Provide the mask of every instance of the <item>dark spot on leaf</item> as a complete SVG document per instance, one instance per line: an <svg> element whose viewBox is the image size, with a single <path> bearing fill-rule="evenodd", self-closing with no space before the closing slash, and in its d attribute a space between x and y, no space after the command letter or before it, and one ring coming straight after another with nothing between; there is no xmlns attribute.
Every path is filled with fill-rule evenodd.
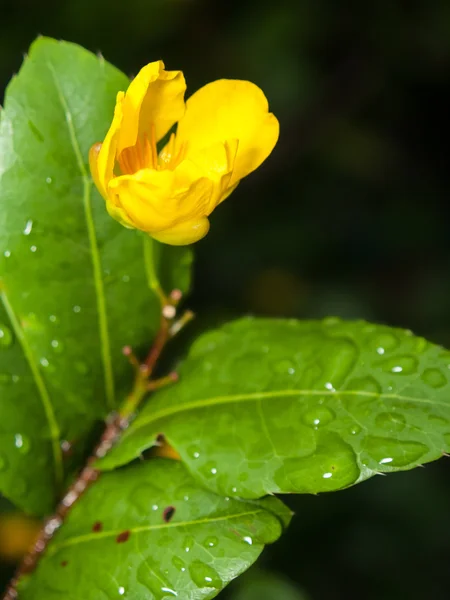
<svg viewBox="0 0 450 600"><path fill-rule="evenodd" d="M165 443L165 438L164 434L160 433L159 433L156 438L156 443L157 445L161 445Z"/></svg>
<svg viewBox="0 0 450 600"><path fill-rule="evenodd" d="M131 533L129 530L127 530L122 532L117 536L116 541L118 543L122 543L126 542L129 538Z"/></svg>
<svg viewBox="0 0 450 600"><path fill-rule="evenodd" d="M98 521L93 524L92 529L93 532L100 532L103 528L103 524L99 521Z"/></svg>
<svg viewBox="0 0 450 600"><path fill-rule="evenodd" d="M163 519L166 523L170 522L174 515L176 510L174 506L169 506L163 510Z"/></svg>
<svg viewBox="0 0 450 600"><path fill-rule="evenodd" d="M67 566L68 562L69 561L65 560L61 562L61 566L63 567Z"/></svg>

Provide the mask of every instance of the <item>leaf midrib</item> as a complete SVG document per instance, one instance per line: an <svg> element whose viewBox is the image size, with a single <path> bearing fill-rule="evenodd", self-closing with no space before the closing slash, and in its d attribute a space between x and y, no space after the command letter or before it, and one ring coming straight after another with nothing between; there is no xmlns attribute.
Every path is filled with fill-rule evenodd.
<svg viewBox="0 0 450 600"><path fill-rule="evenodd" d="M231 404L235 402L258 401L269 398L286 397L301 395L306 396L362 396L379 399L388 399L397 400L403 402L415 402L421 404L432 404L436 406L450 407L448 403L433 401L423 398L412 397L395 394L353 390L338 390L334 391L328 390L288 389L284 390L275 390L267 392L259 392L244 394L229 395L203 399L172 406L153 413L147 418L141 415L134 427L133 425L122 435L122 441L131 436L136 434L136 432L150 424L172 415L204 408L210 406L215 406L227 404Z"/></svg>
<svg viewBox="0 0 450 600"><path fill-rule="evenodd" d="M111 411L115 405L114 379L112 366L111 351L106 303L99 251L91 204L91 179L86 169L82 154L73 123L72 113L59 83L57 74L51 62L47 61L47 65L52 76L59 100L63 109L68 129L70 141L83 182L83 203L91 253L99 325L100 348L104 374L105 394L108 407Z"/></svg>
<svg viewBox="0 0 450 600"><path fill-rule="evenodd" d="M107 538L116 537L125 531L130 532L130 534L143 533L157 530L181 527L189 527L213 523L235 519L248 516L253 516L261 513L270 512L261 507L260 509L211 518L205 518L196 520L164 523L153 525L148 525L136 527L127 527L125 526L118 530L98 532L75 536L60 543L54 543L48 551L51 556L63 548L93 541L98 541Z"/></svg>

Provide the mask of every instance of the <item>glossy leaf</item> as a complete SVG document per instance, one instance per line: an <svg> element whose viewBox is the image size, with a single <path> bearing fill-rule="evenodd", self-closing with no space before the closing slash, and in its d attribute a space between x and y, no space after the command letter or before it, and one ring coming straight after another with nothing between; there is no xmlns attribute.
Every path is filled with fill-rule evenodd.
<svg viewBox="0 0 450 600"><path fill-rule="evenodd" d="M289 521L292 513L279 501L271 496L256 503L220 497L199 487L181 463L162 459L153 460L103 476L74 507L62 529L56 534L45 555L20 595L21 600L80 600L108 600L122 596L136 600L168 600L176 597L180 600L201 600L215 597L226 584L250 566L260 554L265 544L275 541Z"/></svg>
<svg viewBox="0 0 450 600"><path fill-rule="evenodd" d="M128 79L104 60L73 44L42 38L35 42L18 75L8 87L0 127L0 490L27 511L42 513L50 510L67 470L60 444L62 440L75 441L80 452L95 420L101 418L114 407L129 387L131 372L120 350L126 343L138 348L149 346L159 323L159 301L154 289L158 265L164 269L162 276L167 285L185 288L189 285L190 252L185 249L165 249L148 237L122 227L107 215L103 201L91 183L87 162L89 147L104 137L111 119L117 91L126 88Z"/></svg>
<svg viewBox="0 0 450 600"><path fill-rule="evenodd" d="M337 319L303 322L294 321L243 319L201 336L180 369L180 381L175 387L157 393L124 435L120 444L102 463L104 469L129 462L154 443L157 435L163 432L198 480L216 492L227 495L255 498L270 492L314 493L341 489L366 479L377 473L405 470L436 459L450 450L450 353L406 331L360 322L343 322Z"/></svg>

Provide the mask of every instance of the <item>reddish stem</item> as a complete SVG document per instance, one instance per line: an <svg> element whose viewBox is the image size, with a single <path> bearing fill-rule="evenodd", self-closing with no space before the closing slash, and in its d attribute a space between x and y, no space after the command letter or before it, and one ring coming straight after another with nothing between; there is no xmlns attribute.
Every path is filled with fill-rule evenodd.
<svg viewBox="0 0 450 600"><path fill-rule="evenodd" d="M165 311L168 306L175 309L175 305L180 299L176 290L171 296L172 303L163 307L160 329L150 350L144 362L140 365L129 346L124 349L124 354L129 357L131 364L135 367L136 375L135 383L132 391L125 401L119 414L114 414L107 420L105 428L99 442L76 479L70 486L57 506L55 512L46 520L34 545L23 559L3 596L3 600L15 600L19 597L17 587L21 578L35 569L41 557L55 533L61 526L73 506L102 473L93 466L97 460L103 458L119 440L123 430L127 428L138 406L147 393L176 381L176 376L172 373L160 380L148 381L159 358L168 340L172 337L171 328L174 324L175 310ZM190 320L183 317L179 320L182 325ZM178 331L182 326L174 328Z"/></svg>

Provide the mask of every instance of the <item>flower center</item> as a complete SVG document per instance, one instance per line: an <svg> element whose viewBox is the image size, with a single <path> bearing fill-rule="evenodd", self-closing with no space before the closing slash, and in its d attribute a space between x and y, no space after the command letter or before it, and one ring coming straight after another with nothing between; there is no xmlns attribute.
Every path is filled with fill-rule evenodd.
<svg viewBox="0 0 450 600"><path fill-rule="evenodd" d="M117 160L122 174L132 174L140 170L145 169L163 170L164 169L174 170L184 157L186 148L186 144L182 143L178 149L176 147L176 138L175 133L172 133L168 142L158 156L155 129L153 123L150 130L150 136L146 133L138 137L136 144L132 147L126 148L120 153Z"/></svg>

